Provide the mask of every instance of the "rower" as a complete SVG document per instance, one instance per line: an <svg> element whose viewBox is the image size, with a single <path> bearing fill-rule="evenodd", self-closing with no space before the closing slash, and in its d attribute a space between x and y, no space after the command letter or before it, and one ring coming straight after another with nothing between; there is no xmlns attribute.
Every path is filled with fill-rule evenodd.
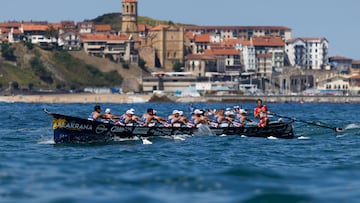
<svg viewBox="0 0 360 203"><path fill-rule="evenodd" d="M184 116L184 112L183 111L179 111L180 121L181 123L185 124L189 122L189 119L188 118Z"/></svg>
<svg viewBox="0 0 360 203"><path fill-rule="evenodd" d="M135 111L134 109L130 109L126 111L124 115L121 116L119 121L120 125L132 126L136 123L138 123L139 119L140 118L135 115Z"/></svg>
<svg viewBox="0 0 360 203"><path fill-rule="evenodd" d="M114 122L115 123L117 119L120 119L120 116L113 115L111 112L111 110L112 109L108 108L105 110L104 117L105 119L111 122Z"/></svg>
<svg viewBox="0 0 360 203"><path fill-rule="evenodd" d="M214 127L225 127L229 126L229 125L233 120L232 116L231 118L232 113L231 111L227 111L225 116L225 112L224 109L218 109L214 117L211 122L211 125Z"/></svg>
<svg viewBox="0 0 360 203"><path fill-rule="evenodd" d="M192 126L196 126L200 124L206 124L211 121L209 118L203 115L204 113L204 112L198 109L197 109L195 110L194 111L193 116L191 118L189 122L189 124L194 125Z"/></svg>
<svg viewBox="0 0 360 203"><path fill-rule="evenodd" d="M174 110L170 116L168 117L167 122L167 123L173 125L171 126L176 126L180 127L180 126L182 123L180 115L180 112L178 110Z"/></svg>
<svg viewBox="0 0 360 203"><path fill-rule="evenodd" d="M237 127L244 127L247 123L248 122L254 122L251 119L247 118L247 111L245 109L241 109L240 108L239 113L236 117L233 123L234 126Z"/></svg>
<svg viewBox="0 0 360 203"><path fill-rule="evenodd" d="M257 102L257 106L254 110L254 116L255 118L259 118L260 120L258 124L258 127L265 127L267 126L269 122L268 113L270 113L266 105L264 105L262 100L260 99L259 99L255 102Z"/></svg>
<svg viewBox="0 0 360 203"><path fill-rule="evenodd" d="M145 126L153 126L157 124L155 123L165 123L166 120L164 118L157 116L156 115L156 110L155 110L151 108L149 108L146 113L142 116L141 121L142 125Z"/></svg>
<svg viewBox="0 0 360 203"><path fill-rule="evenodd" d="M102 113L101 115L101 107L98 105L97 104L94 108L94 111L88 116L88 120L95 121L104 121L102 120L106 118L105 117Z"/></svg>

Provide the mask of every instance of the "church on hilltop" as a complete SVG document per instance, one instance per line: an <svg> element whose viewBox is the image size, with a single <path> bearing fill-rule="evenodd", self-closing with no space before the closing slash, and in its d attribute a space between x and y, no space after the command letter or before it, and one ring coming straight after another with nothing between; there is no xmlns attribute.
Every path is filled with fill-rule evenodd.
<svg viewBox="0 0 360 203"><path fill-rule="evenodd" d="M122 33L131 35L135 36L138 35L138 4L137 0L123 0L122 7L122 29Z"/></svg>
<svg viewBox="0 0 360 203"><path fill-rule="evenodd" d="M147 25L142 24L138 24L138 0L123 0L122 5L122 28L121 33L129 35L135 40L135 47L138 49L140 57L145 60L148 67L154 67L163 68L167 70L172 71L173 66L176 64L182 64L184 60L184 35L183 28L175 26L165 25L158 25L154 27Z"/></svg>

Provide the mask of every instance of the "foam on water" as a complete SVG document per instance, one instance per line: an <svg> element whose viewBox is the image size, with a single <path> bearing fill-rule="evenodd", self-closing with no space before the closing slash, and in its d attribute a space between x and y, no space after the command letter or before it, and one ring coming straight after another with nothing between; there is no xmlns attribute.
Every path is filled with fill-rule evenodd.
<svg viewBox="0 0 360 203"><path fill-rule="evenodd" d="M300 136L296 139L303 140L308 140L312 138L304 136Z"/></svg>
<svg viewBox="0 0 360 203"><path fill-rule="evenodd" d="M40 140L39 139L38 144L49 145L54 145L55 143L55 142L52 138L50 139L44 140Z"/></svg>
<svg viewBox="0 0 360 203"><path fill-rule="evenodd" d="M273 136L269 136L267 139L272 140L276 140L279 139Z"/></svg>
<svg viewBox="0 0 360 203"><path fill-rule="evenodd" d="M142 140L143 145L149 145L153 144L151 141L146 138L142 138L141 140Z"/></svg>
<svg viewBox="0 0 360 203"><path fill-rule="evenodd" d="M354 129L359 129L360 127L360 125L358 124L350 124L346 126L345 129L345 130Z"/></svg>
<svg viewBox="0 0 360 203"><path fill-rule="evenodd" d="M186 134L182 135L172 135L171 137L175 140L185 141L186 139L187 138L191 136L189 135L184 135Z"/></svg>

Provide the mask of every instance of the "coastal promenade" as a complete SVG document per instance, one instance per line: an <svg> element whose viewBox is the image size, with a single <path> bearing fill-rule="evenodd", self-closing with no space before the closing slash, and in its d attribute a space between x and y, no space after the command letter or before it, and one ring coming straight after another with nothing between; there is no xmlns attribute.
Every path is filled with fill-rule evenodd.
<svg viewBox="0 0 360 203"><path fill-rule="evenodd" d="M45 95L26 95L4 96L0 96L0 102L33 103L142 103L152 101L164 101L169 102L169 101L182 103L191 102L213 102L222 103L253 102L257 99L260 98L269 103L283 103L287 102L292 103L292 102L309 103L360 103L360 96L216 96L194 97L182 97L164 96L154 99L152 95L135 94L131 95L123 94L47 94Z"/></svg>

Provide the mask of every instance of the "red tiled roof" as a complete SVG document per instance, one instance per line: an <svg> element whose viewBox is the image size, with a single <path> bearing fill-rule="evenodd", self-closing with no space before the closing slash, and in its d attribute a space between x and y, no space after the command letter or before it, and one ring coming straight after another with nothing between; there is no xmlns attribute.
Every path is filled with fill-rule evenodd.
<svg viewBox="0 0 360 203"><path fill-rule="evenodd" d="M22 32L18 29L13 29L13 34L22 34Z"/></svg>
<svg viewBox="0 0 360 203"><path fill-rule="evenodd" d="M195 42L202 43L209 43L210 41L210 34L201 34L203 35L199 35L195 36Z"/></svg>
<svg viewBox="0 0 360 203"><path fill-rule="evenodd" d="M240 51L235 49L213 49L209 50L205 50L204 53L210 55L239 55L240 53Z"/></svg>
<svg viewBox="0 0 360 203"><path fill-rule="evenodd" d="M252 38L252 42L254 46L265 46L278 47L282 47L284 46L284 42L281 37L271 36L264 36L260 37L254 37Z"/></svg>
<svg viewBox="0 0 360 203"><path fill-rule="evenodd" d="M353 76L349 79L360 79L360 75L355 75L357 76Z"/></svg>
<svg viewBox="0 0 360 203"><path fill-rule="evenodd" d="M275 31L280 30L291 31L291 29L287 27L283 26L184 26L185 30L245 30L266 30Z"/></svg>
<svg viewBox="0 0 360 203"><path fill-rule="evenodd" d="M159 31L163 29L164 28L169 28L169 26L167 25L159 25L157 26L152 28L151 31Z"/></svg>
<svg viewBox="0 0 360 203"><path fill-rule="evenodd" d="M139 24L138 27L138 31L140 31L141 32L147 30L145 29L149 30L152 29L152 26L145 24Z"/></svg>
<svg viewBox="0 0 360 203"><path fill-rule="evenodd" d="M4 27L2 28L1 29L1 33L8 33L8 29Z"/></svg>
<svg viewBox="0 0 360 203"><path fill-rule="evenodd" d="M112 29L110 25L106 24L101 24L103 25L95 25L95 30L97 31L101 31L99 32L103 31L101 32L107 31L111 31Z"/></svg>
<svg viewBox="0 0 360 203"><path fill-rule="evenodd" d="M124 3L136 3L138 1L136 0L123 0Z"/></svg>
<svg viewBox="0 0 360 203"><path fill-rule="evenodd" d="M184 37L190 39L194 40L195 39L195 35L193 33L189 32L185 32L184 35Z"/></svg>
<svg viewBox="0 0 360 203"><path fill-rule="evenodd" d="M237 43L238 44L241 44L245 46L251 46L252 44L252 42L251 41L239 38L234 38L236 39L226 39L222 44L223 46L228 47L235 47Z"/></svg>
<svg viewBox="0 0 360 203"><path fill-rule="evenodd" d="M354 60L353 59L352 64L356 65L360 65L360 60Z"/></svg>
<svg viewBox="0 0 360 203"><path fill-rule="evenodd" d="M0 27L9 27L7 28L16 27L20 27L21 25L21 23L19 22L0 22Z"/></svg>
<svg viewBox="0 0 360 203"><path fill-rule="evenodd" d="M45 25L33 24L23 24L23 30L26 31L46 31L49 27L49 25Z"/></svg>
<svg viewBox="0 0 360 203"><path fill-rule="evenodd" d="M328 40L324 37L308 37L306 38L299 38L302 39L304 41L321 41L326 40L326 41Z"/></svg>
<svg viewBox="0 0 360 203"><path fill-rule="evenodd" d="M201 55L197 54L189 54L185 57L189 60L216 60L216 57L213 55L205 54Z"/></svg>
<svg viewBox="0 0 360 203"><path fill-rule="evenodd" d="M84 41L125 41L129 39L129 36L127 35L121 34L123 35L119 35L103 34L82 34L81 36L81 40Z"/></svg>

